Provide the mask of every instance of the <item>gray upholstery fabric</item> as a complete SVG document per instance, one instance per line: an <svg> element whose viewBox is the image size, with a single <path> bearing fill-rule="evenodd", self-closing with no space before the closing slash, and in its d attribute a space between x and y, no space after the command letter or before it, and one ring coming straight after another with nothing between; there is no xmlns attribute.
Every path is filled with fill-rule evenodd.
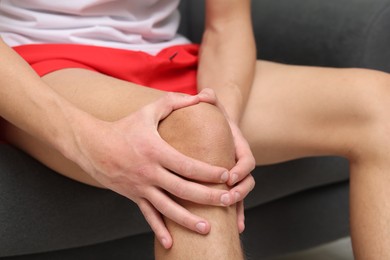
<svg viewBox="0 0 390 260"><path fill-rule="evenodd" d="M273 201L246 211L246 219L247 229L242 238L248 259L258 260L269 256L293 251L298 249L316 245L342 237L348 234L348 211L348 182L341 183L312 189L289 196L283 199ZM152 234L135 235L103 243L77 248L17 257L6 257L1 259L8 260L50 260L79 259L104 260L108 259L123 260L134 259L153 260L153 242Z"/></svg>
<svg viewBox="0 0 390 260"><path fill-rule="evenodd" d="M97 189L72 181L53 172L21 152L7 145L0 145L0 257L61 250L56 252L22 257L17 259L108 259L152 259L151 242L150 230L134 203L111 192ZM389 4L388 0L256 0L252 2L254 26L260 58L297 64L322 65L339 67L352 66L368 67L389 71ZM346 235L348 231L348 164L344 159L331 157L303 159L270 166L256 168L254 175L258 184L247 200L247 230L244 236L245 247L253 259L307 247ZM203 25L203 1L186 0L182 3L183 19L181 31L195 41L199 41Z"/></svg>
<svg viewBox="0 0 390 260"><path fill-rule="evenodd" d="M0 145L1 158L0 163L0 189L1 193L0 214L1 219L0 256L33 253L83 246L144 233L151 231L135 204L128 200L112 192L91 187L75 182L52 171L22 152L7 145ZM254 173L257 183L257 187L247 199L246 206L250 208L294 193L312 188L342 181L347 179L347 166L344 161L336 158L313 158L302 160L294 161L283 164L257 168Z"/></svg>
<svg viewBox="0 0 390 260"><path fill-rule="evenodd" d="M20 151L6 145L0 145L0 167L1 171L0 178L0 256L32 253L88 245L93 243L107 241L149 231L148 226L139 212L138 208L130 201L112 192L91 187L68 179L52 171Z"/></svg>
<svg viewBox="0 0 390 260"><path fill-rule="evenodd" d="M258 167L254 170L253 174L256 180L256 187L248 196L246 200L246 208L248 209L272 201L283 198L289 195L310 189L332 184L348 181L349 177L349 169L347 161L345 159L334 157L319 157L317 158L306 158L273 165Z"/></svg>
<svg viewBox="0 0 390 260"><path fill-rule="evenodd" d="M348 215L349 200L348 196L349 192L349 186L348 182L341 182L335 184L319 187L294 194L259 206L246 211L246 230L243 235L243 243L245 251L250 259L256 260L271 256L283 254L304 249L341 238L349 234L349 220Z"/></svg>
<svg viewBox="0 0 390 260"><path fill-rule="evenodd" d="M390 71L390 65L388 61L390 57L390 34L388 33L389 23L390 2L386 0L329 0L320 2L308 0L270 0L266 1L252 1L254 5L255 32L260 44L260 53L264 58L289 63L309 65L319 65L337 67L361 67L372 68L386 71ZM280 42L275 47L274 42Z"/></svg>
<svg viewBox="0 0 390 260"><path fill-rule="evenodd" d="M252 14L259 58L286 63L309 65L337 67L362 67L390 71L390 47L390 35L388 29L390 25L390 2L386 0L329 0L325 1L317 0L254 0L252 4ZM193 41L199 42L202 34L204 14L202 13L204 1L184 1L183 9L189 13L183 18L191 22L182 27L182 31L189 35Z"/></svg>

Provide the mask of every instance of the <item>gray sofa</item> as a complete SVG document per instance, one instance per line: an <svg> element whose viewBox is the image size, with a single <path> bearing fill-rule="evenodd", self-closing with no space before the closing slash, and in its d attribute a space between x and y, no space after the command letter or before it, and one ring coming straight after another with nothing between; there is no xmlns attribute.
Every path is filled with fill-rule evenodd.
<svg viewBox="0 0 390 260"><path fill-rule="evenodd" d="M153 259L153 238L148 226L134 203L109 191L101 190L72 181L55 173L15 148L2 144L0 148L0 257L6 259ZM242 237L244 246L249 259L259 259L307 248L349 235L348 212L348 163L345 159L332 157L316 158L307 158L269 166L257 167L254 172L257 186L246 201L246 230ZM390 0L253 0L253 20L260 58L294 64L317 65L337 67L364 67L390 71ZM203 26L203 1L182 1L181 8L183 15L180 31L199 43Z"/></svg>

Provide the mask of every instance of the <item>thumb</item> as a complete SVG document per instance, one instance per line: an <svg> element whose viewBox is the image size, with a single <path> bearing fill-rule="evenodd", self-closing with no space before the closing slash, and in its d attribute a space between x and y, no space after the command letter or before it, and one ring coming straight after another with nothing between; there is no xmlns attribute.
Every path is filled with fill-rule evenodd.
<svg viewBox="0 0 390 260"><path fill-rule="evenodd" d="M177 93L170 92L161 97L157 101L150 104L146 107L152 112L154 120L158 122L165 118L175 110L197 104L200 102L200 98L196 95L188 95Z"/></svg>

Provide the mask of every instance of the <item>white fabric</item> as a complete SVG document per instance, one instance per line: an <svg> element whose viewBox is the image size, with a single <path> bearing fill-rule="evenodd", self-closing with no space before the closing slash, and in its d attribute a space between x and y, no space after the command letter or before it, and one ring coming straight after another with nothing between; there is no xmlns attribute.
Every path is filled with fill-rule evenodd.
<svg viewBox="0 0 390 260"><path fill-rule="evenodd" d="M59 0L0 0L0 35L9 46L38 43L68 43L93 45L143 51L153 54L168 46L188 43L188 39L176 34L180 18L177 8L180 0Z"/></svg>

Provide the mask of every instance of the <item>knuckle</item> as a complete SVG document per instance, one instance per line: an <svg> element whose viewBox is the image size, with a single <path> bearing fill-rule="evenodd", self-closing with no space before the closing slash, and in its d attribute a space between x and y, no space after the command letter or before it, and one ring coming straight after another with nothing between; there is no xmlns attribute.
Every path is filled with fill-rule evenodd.
<svg viewBox="0 0 390 260"><path fill-rule="evenodd" d="M208 202L212 203L216 203L219 202L219 196L220 198L219 194L220 196L219 192L213 191L211 190L207 192L207 196L206 197L208 201Z"/></svg>
<svg viewBox="0 0 390 260"><path fill-rule="evenodd" d="M131 186L126 190L132 190L130 191L129 191L127 196L126 197L130 198L132 200L137 203L139 207L146 207L149 205L145 202L140 202L142 201L146 198L147 198L148 193L146 188L145 187L145 186L137 184L135 184ZM138 203L139 202L141 203Z"/></svg>
<svg viewBox="0 0 390 260"><path fill-rule="evenodd" d="M156 200L153 204L154 204L156 209L157 209L164 215L166 215L166 212L165 212L168 207L168 201L166 199L160 198Z"/></svg>
<svg viewBox="0 0 390 260"><path fill-rule="evenodd" d="M180 162L179 167L180 172L177 174L179 174L186 177L191 179L195 177L194 174L193 168L194 168L192 163L187 161L184 161L184 160Z"/></svg>
<svg viewBox="0 0 390 260"><path fill-rule="evenodd" d="M213 89L209 88L205 88L204 90L203 88L203 93L209 97L214 98L215 98L215 93Z"/></svg>
<svg viewBox="0 0 390 260"><path fill-rule="evenodd" d="M149 203L144 200L140 200L137 204L145 218L148 223L152 226L153 222L153 214L151 210L150 211L150 207Z"/></svg>
<svg viewBox="0 0 390 260"><path fill-rule="evenodd" d="M149 180L153 179L153 175L149 165L144 164L139 166L138 166L135 171L135 175L136 175L138 179L145 180Z"/></svg>
<svg viewBox="0 0 390 260"><path fill-rule="evenodd" d="M172 188L175 195L180 198L187 198L187 195L185 187L178 182L176 182L174 183Z"/></svg>
<svg viewBox="0 0 390 260"><path fill-rule="evenodd" d="M142 199L135 199L137 200L133 200L138 206L142 213L145 214L145 211L147 206L144 200Z"/></svg>
<svg viewBox="0 0 390 260"><path fill-rule="evenodd" d="M150 204L144 199L142 199L138 201L137 204L145 218L149 223L152 218L152 214L153 215Z"/></svg>
<svg viewBox="0 0 390 260"><path fill-rule="evenodd" d="M142 157L150 159L156 158L157 155L158 157L158 150L159 150L157 146L158 146L157 144L153 143L150 142L150 139L149 141L150 143L141 145L139 145L138 151L142 156Z"/></svg>
<svg viewBox="0 0 390 260"><path fill-rule="evenodd" d="M188 216L184 216L180 219L179 224L185 227L192 227L192 218Z"/></svg>
<svg viewBox="0 0 390 260"><path fill-rule="evenodd" d="M248 162L248 167L250 170L250 171L254 170L256 166L256 162L253 156L251 156Z"/></svg>

